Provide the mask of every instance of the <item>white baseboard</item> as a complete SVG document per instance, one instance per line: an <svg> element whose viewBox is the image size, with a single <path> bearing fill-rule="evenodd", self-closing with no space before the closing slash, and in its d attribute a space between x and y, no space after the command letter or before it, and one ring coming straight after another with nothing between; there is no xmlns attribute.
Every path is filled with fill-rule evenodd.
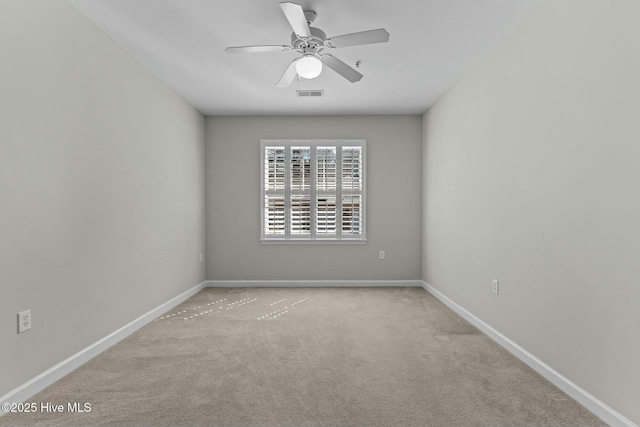
<svg viewBox="0 0 640 427"><path fill-rule="evenodd" d="M25 401L107 349L125 338L152 321L165 312L171 309L205 288L205 281L155 308L112 333L66 359L4 395L0 397L0 403L19 403ZM5 413L1 410L0 417Z"/></svg>
<svg viewBox="0 0 640 427"><path fill-rule="evenodd" d="M282 280L278 281L248 280L210 280L205 282L205 287L226 287L230 288L241 287L251 288L252 287L422 287L424 283L420 280L298 280Z"/></svg>
<svg viewBox="0 0 640 427"><path fill-rule="evenodd" d="M423 288L459 315L479 329L488 336L564 392L612 427L638 427L637 425L574 383L533 355L480 319L427 283L422 281Z"/></svg>

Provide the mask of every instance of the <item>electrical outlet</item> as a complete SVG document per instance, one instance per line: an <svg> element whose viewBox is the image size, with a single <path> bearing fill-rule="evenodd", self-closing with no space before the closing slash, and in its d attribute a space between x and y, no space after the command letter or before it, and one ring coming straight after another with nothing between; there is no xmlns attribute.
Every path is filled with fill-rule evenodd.
<svg viewBox="0 0 640 427"><path fill-rule="evenodd" d="M386 256L385 251L380 251L379 254L379 258L380 260L384 260Z"/></svg>
<svg viewBox="0 0 640 427"><path fill-rule="evenodd" d="M499 281L495 279L493 279L492 286L492 291L494 294L499 295Z"/></svg>
<svg viewBox="0 0 640 427"><path fill-rule="evenodd" d="M27 331L31 329L31 311L30 309L18 313L18 332L19 334Z"/></svg>

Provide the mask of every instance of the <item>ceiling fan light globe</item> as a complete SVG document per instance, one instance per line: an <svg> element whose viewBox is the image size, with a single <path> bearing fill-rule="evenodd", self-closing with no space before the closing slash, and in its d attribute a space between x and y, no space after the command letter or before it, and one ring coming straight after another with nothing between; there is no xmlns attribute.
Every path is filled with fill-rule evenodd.
<svg viewBox="0 0 640 427"><path fill-rule="evenodd" d="M310 79L316 78L321 74L322 70L322 61L316 57L311 55L306 55L299 59L296 63L296 70L298 74L301 78Z"/></svg>

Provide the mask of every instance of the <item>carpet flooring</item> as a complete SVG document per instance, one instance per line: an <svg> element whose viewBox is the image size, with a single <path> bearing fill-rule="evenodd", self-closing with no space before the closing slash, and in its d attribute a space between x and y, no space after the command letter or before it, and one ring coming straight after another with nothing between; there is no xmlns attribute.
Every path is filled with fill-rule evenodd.
<svg viewBox="0 0 640 427"><path fill-rule="evenodd" d="M603 422L420 288L207 288L28 400L37 404L64 405L64 412L48 413L8 414L0 418L0 425L31 426L369 426L605 426ZM90 404L90 412L69 412L67 404Z"/></svg>

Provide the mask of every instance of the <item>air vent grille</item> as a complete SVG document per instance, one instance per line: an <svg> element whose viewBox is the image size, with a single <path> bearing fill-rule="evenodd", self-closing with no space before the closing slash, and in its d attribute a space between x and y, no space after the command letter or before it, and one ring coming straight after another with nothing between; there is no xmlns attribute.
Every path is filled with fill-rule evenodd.
<svg viewBox="0 0 640 427"><path fill-rule="evenodd" d="M324 95L324 91L322 90L297 90L297 96L300 97L323 97Z"/></svg>

